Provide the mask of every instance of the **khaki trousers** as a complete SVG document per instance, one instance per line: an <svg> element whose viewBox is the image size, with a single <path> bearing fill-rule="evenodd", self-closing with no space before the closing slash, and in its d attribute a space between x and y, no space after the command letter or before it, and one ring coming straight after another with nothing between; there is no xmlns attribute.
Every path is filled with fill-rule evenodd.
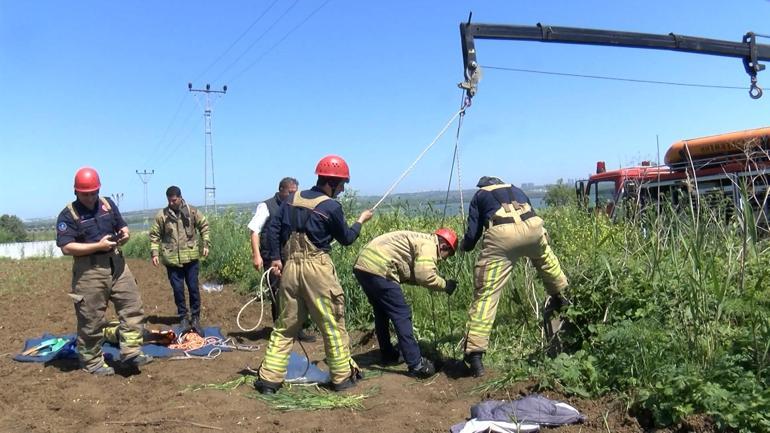
<svg viewBox="0 0 770 433"><path fill-rule="evenodd" d="M77 349L82 367L88 371L93 371L105 364L101 346L104 338L103 328L106 324L105 315L109 302L113 303L119 322L118 330L121 359L127 360L141 354L143 310L139 290L134 277L121 255L110 255L75 257L73 266L72 292L69 296L73 299L77 322Z"/></svg>
<svg viewBox="0 0 770 433"><path fill-rule="evenodd" d="M493 226L486 231L482 244L482 249L474 268L474 298L469 309L469 319L466 326L465 353L486 352L502 289L508 281L514 264L520 257L527 257L532 261L544 283L546 291L549 295L555 295L567 287L568 283L557 258L548 244L547 235L541 218L536 216L521 222Z"/></svg>
<svg viewBox="0 0 770 433"><path fill-rule="evenodd" d="M345 327L344 309L345 303L344 293L337 278L336 270L328 254L315 248L304 234L294 233L287 243L287 259L282 271L280 297L280 311L278 320L272 332L265 357L259 370L260 379L274 383L283 383L286 374L289 356L296 336L308 314L319 329L323 339L327 363L333 383L337 384L342 382L358 371L358 367L350 356L349 337Z"/></svg>

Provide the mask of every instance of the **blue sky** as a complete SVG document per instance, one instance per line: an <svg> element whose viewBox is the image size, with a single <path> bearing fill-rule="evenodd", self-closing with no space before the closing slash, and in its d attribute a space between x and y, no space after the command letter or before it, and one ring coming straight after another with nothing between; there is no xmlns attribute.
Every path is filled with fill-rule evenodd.
<svg viewBox="0 0 770 433"><path fill-rule="evenodd" d="M0 1L0 74L4 100L0 107L3 186L0 212L27 218L55 216L72 197L72 177L79 166L91 165L101 172L103 196L123 192L122 211L139 210L143 207L143 186L135 170L156 170L149 183L149 207L163 206L165 187L176 183L190 203L203 204L204 170L203 112L186 85L228 87L227 95L215 101L213 116L214 160L218 203L257 201L271 195L281 176L296 176L303 187L314 183L314 163L325 154L338 153L352 165L352 188L365 195L382 195L459 108L462 65L458 25L472 9L474 22L532 25L537 23L666 34L670 32L739 42L747 30L770 35L769 0L717 1L397 1L307 0L116 2ZM460 140L463 185L471 188L479 176L490 173L516 183L585 177L594 169L596 160L606 160L609 168L656 158L656 134L660 137L661 155L673 140L770 125L770 92L761 100L751 100L745 91L663 86L486 70L463 126ZM748 78L739 59L645 50L526 42L477 41L478 58L481 65L667 81L747 87ZM395 191L404 192L445 189L453 156L454 125ZM770 70L759 74L759 83L770 88Z"/></svg>

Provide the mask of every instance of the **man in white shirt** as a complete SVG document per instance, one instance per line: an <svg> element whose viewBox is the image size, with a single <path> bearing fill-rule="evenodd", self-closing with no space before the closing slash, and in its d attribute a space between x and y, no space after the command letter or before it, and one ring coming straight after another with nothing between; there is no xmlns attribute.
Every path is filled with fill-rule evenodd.
<svg viewBox="0 0 770 433"><path fill-rule="evenodd" d="M274 196L258 204L254 215L248 225L250 231L253 267L258 271L262 271L264 263L262 257L267 255L268 248L266 234L267 229L270 223L270 217L277 214L282 203L292 194L298 190L298 182L295 178L289 177L285 177L279 182L278 191ZM278 292L280 284L280 277L276 277L273 273L269 273L268 277L272 293L271 313L274 322L279 317ZM304 330L299 333L297 338L301 341L311 342L315 341L315 337L304 332Z"/></svg>

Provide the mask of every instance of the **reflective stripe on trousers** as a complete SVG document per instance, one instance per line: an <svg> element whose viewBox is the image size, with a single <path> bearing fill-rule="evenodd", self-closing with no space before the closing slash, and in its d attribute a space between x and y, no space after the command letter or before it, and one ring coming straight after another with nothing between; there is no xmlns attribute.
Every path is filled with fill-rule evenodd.
<svg viewBox="0 0 770 433"><path fill-rule="evenodd" d="M105 315L109 302L113 302L119 321L119 341L121 360L129 359L141 353L143 311L141 298L134 276L122 258L113 262L123 268L114 270L103 264L93 265L88 256L75 259L73 266L73 287L70 296L73 300L77 319L77 350L82 367L90 371L100 367L105 363L101 347L103 340L103 328L106 324Z"/></svg>
<svg viewBox="0 0 770 433"><path fill-rule="evenodd" d="M508 281L514 264L521 257L528 257L537 269L549 295L560 293L568 284L557 258L548 244L547 237L541 217L534 217L520 223L498 225L488 229L484 236L482 249L474 268L474 298L469 309L469 318L466 326L465 353L486 351L494 322L501 292Z"/></svg>
<svg viewBox="0 0 770 433"><path fill-rule="evenodd" d="M336 271L329 255L319 250L301 233L293 233L286 245L286 262L283 268L281 281L279 318L271 335L266 354L259 371L260 379L279 384L284 381L290 353L295 339L308 313L319 329L324 342L327 363L333 383L341 383L359 369L350 356L349 339L345 326L344 313L344 294L337 278Z"/></svg>

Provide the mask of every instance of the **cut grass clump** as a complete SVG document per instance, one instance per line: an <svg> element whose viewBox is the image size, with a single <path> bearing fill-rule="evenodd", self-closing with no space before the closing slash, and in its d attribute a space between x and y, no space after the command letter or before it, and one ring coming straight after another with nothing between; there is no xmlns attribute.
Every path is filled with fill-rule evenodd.
<svg viewBox="0 0 770 433"><path fill-rule="evenodd" d="M303 411L326 410L345 408L356 410L360 410L364 409L363 400L379 392L379 387L373 387L369 389L363 394L342 394L329 391L318 386L287 385L276 394L268 395L263 395L256 392L246 395L251 398L257 398L266 402L271 408L282 411Z"/></svg>
<svg viewBox="0 0 770 433"><path fill-rule="evenodd" d="M242 375L234 379L223 383L218 383L200 384L188 386L184 391L196 391L206 389L213 389L225 391L232 391L244 384L253 386L257 376L251 375Z"/></svg>

